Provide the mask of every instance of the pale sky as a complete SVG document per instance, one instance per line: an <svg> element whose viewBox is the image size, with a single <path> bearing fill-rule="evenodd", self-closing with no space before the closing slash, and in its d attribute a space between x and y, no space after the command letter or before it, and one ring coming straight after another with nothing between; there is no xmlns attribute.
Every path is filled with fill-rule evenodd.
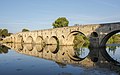
<svg viewBox="0 0 120 75"><path fill-rule="evenodd" d="M52 24L57 18L61 17L65 17L70 21L69 26L73 26L75 24L84 24L101 23L116 22L120 22L120 0L0 0L0 29L5 28L7 28L9 31L10 32L14 33L19 32L24 28L27 28L31 30L36 30L52 28Z"/></svg>

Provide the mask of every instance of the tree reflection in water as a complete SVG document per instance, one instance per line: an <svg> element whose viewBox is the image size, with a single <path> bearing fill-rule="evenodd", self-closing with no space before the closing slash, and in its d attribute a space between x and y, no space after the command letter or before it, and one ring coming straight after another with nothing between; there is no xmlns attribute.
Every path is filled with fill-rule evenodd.
<svg viewBox="0 0 120 75"><path fill-rule="evenodd" d="M120 45L118 44L108 44L110 45L106 46L106 50L109 55L115 60L119 62L120 62L120 54L119 56L120 50Z"/></svg>
<svg viewBox="0 0 120 75"><path fill-rule="evenodd" d="M109 53L112 52L113 52L113 56L114 55L117 48L116 47L118 46L108 46Z"/></svg>
<svg viewBox="0 0 120 75"><path fill-rule="evenodd" d="M90 43L81 42L78 44L74 45L74 50L76 51L76 55L80 57L81 58L85 58L88 54L90 52L88 48L89 44Z"/></svg>
<svg viewBox="0 0 120 75"><path fill-rule="evenodd" d="M0 45L0 54L4 53L8 53L8 50L9 48L3 45Z"/></svg>

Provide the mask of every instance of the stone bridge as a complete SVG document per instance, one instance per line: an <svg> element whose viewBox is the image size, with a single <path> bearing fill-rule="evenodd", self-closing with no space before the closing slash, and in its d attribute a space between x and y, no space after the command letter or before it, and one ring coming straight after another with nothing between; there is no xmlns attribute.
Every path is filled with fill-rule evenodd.
<svg viewBox="0 0 120 75"><path fill-rule="evenodd" d="M108 39L113 35L119 32L120 32L120 22L117 22L115 23L98 24L93 24L85 25L73 26L58 28L49 29L41 30L27 32L23 32L17 33L5 38L4 40L3 38L4 42L24 43L30 43L41 44L45 44L43 43L50 45L50 44L53 45L55 44L60 45L73 45L74 35L78 33L81 33L85 35L90 41L90 46L93 47L103 47L105 46Z"/></svg>

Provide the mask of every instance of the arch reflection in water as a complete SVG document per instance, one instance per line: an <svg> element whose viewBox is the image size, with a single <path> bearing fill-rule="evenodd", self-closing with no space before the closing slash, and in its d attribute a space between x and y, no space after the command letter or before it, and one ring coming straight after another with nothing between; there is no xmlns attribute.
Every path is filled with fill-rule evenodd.
<svg viewBox="0 0 120 75"><path fill-rule="evenodd" d="M74 49L76 53L76 54L79 58L83 59L87 57L90 51L88 48L88 46L89 44L85 42L82 42L78 43L74 45Z"/></svg>
<svg viewBox="0 0 120 75"><path fill-rule="evenodd" d="M36 43L35 47L38 52L44 51L43 50L43 45L37 45Z"/></svg>
<svg viewBox="0 0 120 75"><path fill-rule="evenodd" d="M30 51L34 50L33 49L33 44L25 44L26 48Z"/></svg>
<svg viewBox="0 0 120 75"><path fill-rule="evenodd" d="M118 35L120 31L120 30L117 30L110 32L105 36L104 37L101 42L100 45L100 46L104 48L101 50L101 52L104 57L105 58L107 58L105 59L112 63L116 65L120 65L120 57L119 52L120 54L120 50L119 45L120 47L119 41L119 35ZM117 38L113 36L118 36ZM114 38L113 39L113 37L114 37ZM112 41L111 42L111 40L112 40ZM116 46L117 46L117 47L116 48Z"/></svg>
<svg viewBox="0 0 120 75"><path fill-rule="evenodd" d="M88 55L90 51L88 48L81 48L77 49L77 52L76 53L78 57L82 58L86 58Z"/></svg>
<svg viewBox="0 0 120 75"><path fill-rule="evenodd" d="M59 50L56 46L57 45L48 45L43 48L41 45L34 45L34 46L31 44L32 45L28 44L23 44L25 45L20 44L23 46L23 51L22 49L21 51L16 48L17 46L19 49L18 44L13 44L15 45L10 44L6 44L6 46L12 47L10 48L18 52L19 53L20 53L28 55L35 56L46 59L52 60L56 62L67 64L73 64L82 65L88 67L95 65L94 64L94 62L90 61L92 60L86 57L87 58L82 59L78 57L80 56L77 56L76 51L73 46L59 46ZM38 46L40 50L43 49L42 51L38 51ZM53 53L57 50L55 49L58 49L56 53ZM89 62L90 63L85 63L85 62ZM11 45L13 46L8 46Z"/></svg>
<svg viewBox="0 0 120 75"><path fill-rule="evenodd" d="M61 65L66 66L68 64L74 65L81 66L89 68L97 66L105 68L112 68L112 69L114 68L120 70L120 67L116 66L115 66L107 61L104 57L107 57L105 54L103 58L103 54L100 54L102 53L98 51L101 50L103 51L103 48L96 48L92 49L91 47L89 54L88 52L88 57L87 55L85 59L84 57L84 60L80 58L76 55L76 49L75 51L73 46L60 46L58 52L54 53L52 52L53 48L55 51L56 47L55 46L51 46L49 45L44 47L43 50L39 52L37 49L38 49L38 46L39 47L43 47L39 45L36 46L35 44L34 46L32 45L30 46L33 46L31 51L29 51L28 47L25 45L23 45L23 50L19 51L21 50L17 49L17 47L19 48L17 44L13 44L15 45L10 44L6 44L6 46L12 47L10 48L13 49L19 53L25 54L28 55L37 57L46 59L54 61L61 66ZM39 48L40 49L41 49L43 48ZM13 45L11 46L9 45ZM105 52L105 49L104 50Z"/></svg>
<svg viewBox="0 0 120 75"><path fill-rule="evenodd" d="M112 56L109 50L109 47L102 47L104 48L100 48L100 51L102 55L106 60L112 64L119 66L120 66L120 61L115 59L114 56ZM120 57L119 54L118 57ZM116 57L116 56L115 55L115 57Z"/></svg>

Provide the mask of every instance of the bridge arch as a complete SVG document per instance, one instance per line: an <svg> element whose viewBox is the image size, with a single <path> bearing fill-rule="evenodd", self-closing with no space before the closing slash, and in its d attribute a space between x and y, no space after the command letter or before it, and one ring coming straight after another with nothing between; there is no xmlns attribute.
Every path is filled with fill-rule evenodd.
<svg viewBox="0 0 120 75"><path fill-rule="evenodd" d="M27 44L25 45L27 50L30 51L34 50L33 49L33 44Z"/></svg>
<svg viewBox="0 0 120 75"><path fill-rule="evenodd" d="M47 42L48 45L59 45L59 40L56 36L52 36Z"/></svg>
<svg viewBox="0 0 120 75"><path fill-rule="evenodd" d="M85 37L87 36L83 33L79 31L73 31L69 33L67 37L67 41L72 45L75 43L73 43L75 35L80 34L84 35Z"/></svg>
<svg viewBox="0 0 120 75"><path fill-rule="evenodd" d="M23 40L23 36L22 35L18 35L17 42L19 43L23 43L24 41Z"/></svg>
<svg viewBox="0 0 120 75"><path fill-rule="evenodd" d="M30 44L34 42L33 38L31 37L33 36L28 36L26 40L27 41L25 42Z"/></svg>
<svg viewBox="0 0 120 75"><path fill-rule="evenodd" d="M100 51L103 56L107 61L111 62L116 65L119 64L120 64L120 62L119 62L115 59L110 56L106 49L106 44L109 38L115 34L119 32L120 32L120 30L115 30L113 31L112 31L106 35L105 35L100 43Z"/></svg>
<svg viewBox="0 0 120 75"><path fill-rule="evenodd" d="M42 52L43 50L43 46L41 45L35 45L35 47L38 52Z"/></svg>
<svg viewBox="0 0 120 75"><path fill-rule="evenodd" d="M119 32L120 32L120 30L117 30L113 31L109 33L103 37L100 43L100 47L105 47L107 42L110 37Z"/></svg>
<svg viewBox="0 0 120 75"><path fill-rule="evenodd" d="M48 45L47 47L46 45L46 49L45 47L46 51L50 51L51 53L56 54L59 50L59 46L55 45Z"/></svg>
<svg viewBox="0 0 120 75"><path fill-rule="evenodd" d="M16 49L20 52L24 49L23 44L15 44L17 48Z"/></svg>
<svg viewBox="0 0 120 75"><path fill-rule="evenodd" d="M75 50L73 49L68 51L67 50L67 54L70 59L76 61L80 61L86 58L85 56L85 58L81 58L77 56Z"/></svg>
<svg viewBox="0 0 120 75"><path fill-rule="evenodd" d="M43 42L43 37L42 36L38 36L36 39L35 43L38 44L42 44Z"/></svg>

